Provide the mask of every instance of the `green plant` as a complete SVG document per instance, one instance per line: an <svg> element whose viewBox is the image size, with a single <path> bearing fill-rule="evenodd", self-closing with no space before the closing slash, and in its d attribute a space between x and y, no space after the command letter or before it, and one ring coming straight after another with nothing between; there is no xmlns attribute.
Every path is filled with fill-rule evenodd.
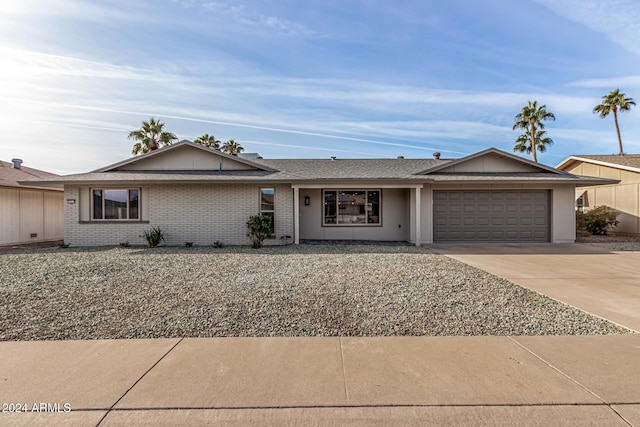
<svg viewBox="0 0 640 427"><path fill-rule="evenodd" d="M147 241L149 247L153 248L159 246L160 242L164 240L164 234L160 227L155 227L148 231L147 230L143 231L143 236Z"/></svg>
<svg viewBox="0 0 640 427"><path fill-rule="evenodd" d="M122 247L129 247L130 245L128 241L124 242L121 242L120 245Z"/></svg>
<svg viewBox="0 0 640 427"><path fill-rule="evenodd" d="M271 229L272 224L272 220L271 216L265 215L254 215L249 218L247 222L248 231L247 235L251 240L253 248L258 248L262 247L263 240L272 236Z"/></svg>
<svg viewBox="0 0 640 427"><path fill-rule="evenodd" d="M193 242L185 242L184 246L187 248L191 248L193 246Z"/></svg>
<svg viewBox="0 0 640 427"><path fill-rule="evenodd" d="M62 248L68 248L69 246L70 245L64 242L57 245L59 246L57 247Z"/></svg>
<svg viewBox="0 0 640 427"><path fill-rule="evenodd" d="M606 235L609 228L614 228L618 225L619 221L617 220L618 212L611 208L605 205L596 207L595 207L577 217L587 231L594 235Z"/></svg>
<svg viewBox="0 0 640 427"><path fill-rule="evenodd" d="M221 241L217 240L213 243L213 247L216 248L223 248L224 246L224 245Z"/></svg>

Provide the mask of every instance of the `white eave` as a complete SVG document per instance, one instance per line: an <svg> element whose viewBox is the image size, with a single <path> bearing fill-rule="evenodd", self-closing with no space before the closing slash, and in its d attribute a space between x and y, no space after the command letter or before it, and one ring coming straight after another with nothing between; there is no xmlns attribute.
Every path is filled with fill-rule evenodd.
<svg viewBox="0 0 640 427"><path fill-rule="evenodd" d="M571 156L566 159L556 166L557 169L564 167L573 161L578 161L603 166L624 170L631 171L631 172L640 173L640 168L622 165L615 163L608 162L586 158L578 156Z"/></svg>

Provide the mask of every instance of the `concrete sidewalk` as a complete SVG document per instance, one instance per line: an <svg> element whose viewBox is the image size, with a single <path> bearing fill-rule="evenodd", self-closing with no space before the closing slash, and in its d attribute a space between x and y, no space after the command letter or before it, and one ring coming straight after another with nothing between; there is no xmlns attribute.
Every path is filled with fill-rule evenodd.
<svg viewBox="0 0 640 427"><path fill-rule="evenodd" d="M26 405L29 411L48 403L49 409L62 411L66 402L72 412L0 413L0 425L204 425L209 424L310 425L423 425L427 424L486 425L640 425L640 334L610 336L514 337L242 338L11 342L0 342L0 402Z"/></svg>
<svg viewBox="0 0 640 427"><path fill-rule="evenodd" d="M640 252L614 252L601 248L583 244L437 244L430 247L450 257L479 268L507 280L611 321L636 331L640 331Z"/></svg>

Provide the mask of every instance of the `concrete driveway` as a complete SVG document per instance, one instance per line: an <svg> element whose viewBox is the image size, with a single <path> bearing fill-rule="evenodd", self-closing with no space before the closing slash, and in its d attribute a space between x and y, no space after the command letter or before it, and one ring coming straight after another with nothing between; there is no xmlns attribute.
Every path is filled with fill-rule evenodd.
<svg viewBox="0 0 640 427"><path fill-rule="evenodd" d="M614 322L636 331L640 331L640 252L613 252L605 249L582 244L435 244L430 247L445 255L481 269L520 285Z"/></svg>

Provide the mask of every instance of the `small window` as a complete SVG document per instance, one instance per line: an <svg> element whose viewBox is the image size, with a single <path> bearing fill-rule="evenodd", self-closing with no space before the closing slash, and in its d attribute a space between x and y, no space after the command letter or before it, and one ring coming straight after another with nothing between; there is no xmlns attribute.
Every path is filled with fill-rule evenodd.
<svg viewBox="0 0 640 427"><path fill-rule="evenodd" d="M92 189L92 220L136 220L140 219L139 214L139 199L140 189Z"/></svg>
<svg viewBox="0 0 640 427"><path fill-rule="evenodd" d="M324 203L323 224L328 226L335 225L363 226L370 225L381 225L380 205L381 195L380 190L371 190L359 189L357 190L325 190L323 193Z"/></svg>
<svg viewBox="0 0 640 427"><path fill-rule="evenodd" d="M260 188L260 215L266 215L271 217L271 233L275 236L275 190L272 188Z"/></svg>

